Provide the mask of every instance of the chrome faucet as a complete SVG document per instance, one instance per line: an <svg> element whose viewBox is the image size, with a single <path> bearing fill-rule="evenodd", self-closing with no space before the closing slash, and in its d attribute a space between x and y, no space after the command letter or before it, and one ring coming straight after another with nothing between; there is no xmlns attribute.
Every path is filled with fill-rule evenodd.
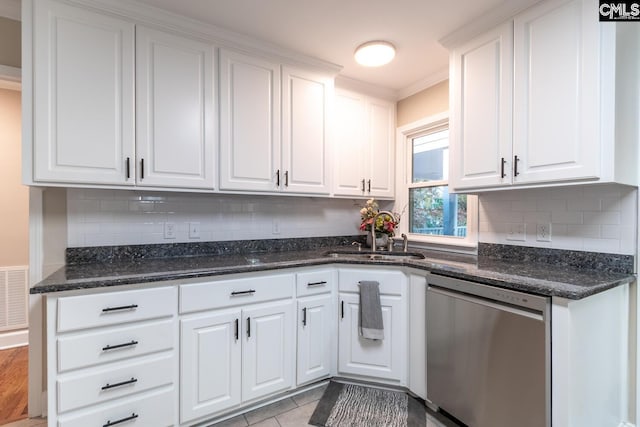
<svg viewBox="0 0 640 427"><path fill-rule="evenodd" d="M380 211L373 217L373 221L371 225L371 242L372 240L371 246L372 252L376 252L377 249L376 244L376 237L375 233L376 223L379 216L384 215L388 215L393 219L395 220L395 216L392 212L388 211Z"/></svg>
<svg viewBox="0 0 640 427"><path fill-rule="evenodd" d="M403 252L407 252L408 250L408 239L406 234L402 233L401 236L403 240Z"/></svg>

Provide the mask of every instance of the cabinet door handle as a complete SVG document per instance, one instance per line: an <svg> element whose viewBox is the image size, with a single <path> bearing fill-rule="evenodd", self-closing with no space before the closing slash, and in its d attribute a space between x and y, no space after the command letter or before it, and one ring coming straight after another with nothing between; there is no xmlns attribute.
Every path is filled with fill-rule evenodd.
<svg viewBox="0 0 640 427"><path fill-rule="evenodd" d="M501 178L505 178L506 176L505 171L505 167L506 161L504 157L502 157L501 160Z"/></svg>
<svg viewBox="0 0 640 427"><path fill-rule="evenodd" d="M302 322L303 326L306 326L307 322L307 309L306 307L302 309L303 317Z"/></svg>
<svg viewBox="0 0 640 427"><path fill-rule="evenodd" d="M130 179L130 159L128 156L126 159L126 165L125 163L126 169L126 179Z"/></svg>
<svg viewBox="0 0 640 427"><path fill-rule="evenodd" d="M239 320L237 317L235 320L235 334L234 334L236 342L239 338Z"/></svg>
<svg viewBox="0 0 640 427"><path fill-rule="evenodd" d="M231 292L231 296L236 296L251 295L255 293L256 291L252 289L244 291L235 291Z"/></svg>
<svg viewBox="0 0 640 427"><path fill-rule="evenodd" d="M341 301L341 318L344 318L344 301Z"/></svg>
<svg viewBox="0 0 640 427"><path fill-rule="evenodd" d="M114 345L107 345L101 349L103 350L101 351L107 351L122 348L134 346L138 344L139 342L135 340L132 340L131 342Z"/></svg>
<svg viewBox="0 0 640 427"><path fill-rule="evenodd" d="M371 180L370 178L367 182L368 188L367 190L370 194L371 190Z"/></svg>
<svg viewBox="0 0 640 427"><path fill-rule="evenodd" d="M310 282L306 285L309 287L318 286L327 284L327 282L325 281L320 281L316 282Z"/></svg>
<svg viewBox="0 0 640 427"><path fill-rule="evenodd" d="M247 338L250 338L251 334L251 321L250 317L247 317L247 328L246 332L247 334Z"/></svg>
<svg viewBox="0 0 640 427"><path fill-rule="evenodd" d="M276 186L279 187L280 187L280 172L279 168L276 172Z"/></svg>
<svg viewBox="0 0 640 427"><path fill-rule="evenodd" d="M518 163L520 160L516 154L514 157L514 177L516 177L519 175L518 168Z"/></svg>
<svg viewBox="0 0 640 427"><path fill-rule="evenodd" d="M362 191L363 192L365 192L365 179L362 179L361 183Z"/></svg>
<svg viewBox="0 0 640 427"><path fill-rule="evenodd" d="M144 159L142 158L140 162L141 168L141 175L140 173L141 180L144 179Z"/></svg>
<svg viewBox="0 0 640 427"><path fill-rule="evenodd" d="M284 174L285 180L285 187L288 187L289 176L289 172L287 171L286 170Z"/></svg>
<svg viewBox="0 0 640 427"><path fill-rule="evenodd" d="M113 421L108 420L107 423L102 426L103 427L109 427L126 422L138 418L139 416L138 414L132 413L132 415L128 417L123 418L119 420Z"/></svg>
<svg viewBox="0 0 640 427"><path fill-rule="evenodd" d="M134 310L139 307L138 306L137 304L132 304L130 305L113 307L109 307L102 309L103 314L104 313L109 313L117 311L130 310Z"/></svg>
<svg viewBox="0 0 640 427"><path fill-rule="evenodd" d="M106 390L122 386L133 384L137 382L138 380L133 377L129 380L113 384L111 384L107 383L105 386L101 387L101 390Z"/></svg>

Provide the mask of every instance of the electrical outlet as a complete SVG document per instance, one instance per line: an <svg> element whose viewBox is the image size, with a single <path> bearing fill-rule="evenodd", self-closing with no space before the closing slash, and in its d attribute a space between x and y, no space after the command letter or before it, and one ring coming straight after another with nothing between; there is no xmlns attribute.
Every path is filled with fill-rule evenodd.
<svg viewBox="0 0 640 427"><path fill-rule="evenodd" d="M522 223L511 223L508 224L506 240L513 241L526 241L526 224Z"/></svg>
<svg viewBox="0 0 640 427"><path fill-rule="evenodd" d="M164 238L167 239L175 239L176 237L176 230L175 223L167 222L164 225Z"/></svg>
<svg viewBox="0 0 640 427"><path fill-rule="evenodd" d="M198 222L190 222L189 225L189 238L192 239L199 239L200 237L200 223Z"/></svg>
<svg viewBox="0 0 640 427"><path fill-rule="evenodd" d="M551 240L551 224L547 223L545 224L537 224L536 227L536 240L542 242L550 242Z"/></svg>
<svg viewBox="0 0 640 427"><path fill-rule="evenodd" d="M279 220L277 219L273 219L272 222L272 234L276 235L280 234L280 227Z"/></svg>

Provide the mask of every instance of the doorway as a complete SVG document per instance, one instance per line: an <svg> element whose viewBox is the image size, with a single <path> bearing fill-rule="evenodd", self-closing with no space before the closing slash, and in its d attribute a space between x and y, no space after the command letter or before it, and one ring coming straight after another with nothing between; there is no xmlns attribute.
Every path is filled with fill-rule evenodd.
<svg viewBox="0 0 640 427"><path fill-rule="evenodd" d="M0 154L0 222L0 300L0 425L27 417L28 395L28 311L29 221L29 190L27 186L22 185L21 130L21 97L20 82L0 76Z"/></svg>

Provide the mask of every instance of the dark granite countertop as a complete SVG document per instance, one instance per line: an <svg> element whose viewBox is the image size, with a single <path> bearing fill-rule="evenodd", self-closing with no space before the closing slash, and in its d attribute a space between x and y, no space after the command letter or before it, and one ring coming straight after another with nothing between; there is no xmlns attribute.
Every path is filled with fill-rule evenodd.
<svg viewBox="0 0 640 427"><path fill-rule="evenodd" d="M556 296L572 299L581 299L628 282L635 279L632 274L590 264L585 268L561 262L552 263L539 259L533 261L529 258L511 259L485 255L480 250L480 257L436 251L415 250L424 255L426 259L380 259L370 260L356 254L345 253L336 258L327 256L331 248L324 247L305 250L295 250L238 254L206 255L148 259L139 258L132 261L118 260L110 262L98 262L66 265L29 290L34 294L103 287L215 276L229 274L324 265L371 265L407 267L495 286L546 296ZM348 247L336 247L336 251L349 252Z"/></svg>

